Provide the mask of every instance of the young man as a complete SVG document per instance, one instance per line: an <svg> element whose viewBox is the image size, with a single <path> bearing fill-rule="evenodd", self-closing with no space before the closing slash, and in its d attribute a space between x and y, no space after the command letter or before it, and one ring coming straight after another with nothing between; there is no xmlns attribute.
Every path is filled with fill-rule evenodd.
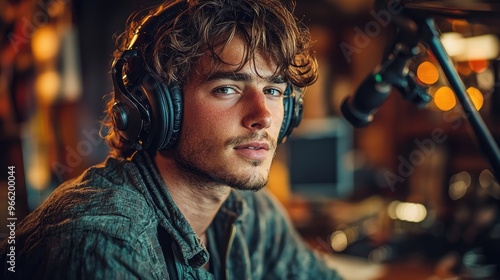
<svg viewBox="0 0 500 280"><path fill-rule="evenodd" d="M274 0L219 0L166 3L139 20L132 20L126 32L122 35L112 68L115 90L108 107L108 133L106 137L112 148L112 155L103 164L90 168L79 177L60 186L45 203L26 218L16 233L16 273L7 271L9 246L5 241L0 249L6 277L24 279L337 279L337 275L303 244L275 200L264 189L277 146L300 120L301 99L293 93L314 82L317 75L316 60L310 55L308 30L298 24L292 14L293 4Z"/></svg>

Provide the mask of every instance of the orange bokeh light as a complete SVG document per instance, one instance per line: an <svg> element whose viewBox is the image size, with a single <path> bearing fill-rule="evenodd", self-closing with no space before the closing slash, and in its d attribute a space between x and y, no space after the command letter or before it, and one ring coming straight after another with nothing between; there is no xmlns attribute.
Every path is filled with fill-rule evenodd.
<svg viewBox="0 0 500 280"><path fill-rule="evenodd" d="M470 62L469 60L469 65L472 70L473 71L477 73L481 73L485 71L489 66L489 61L485 60L471 60Z"/></svg>
<svg viewBox="0 0 500 280"><path fill-rule="evenodd" d="M456 68L460 75L467 76L471 74L472 73L472 69L471 69L469 64L466 62L458 62L456 66Z"/></svg>
<svg viewBox="0 0 500 280"><path fill-rule="evenodd" d="M467 92L473 103L476 109L477 110L479 111L483 105L484 103L484 99L483 95L480 90L474 87L469 87L467 90Z"/></svg>
<svg viewBox="0 0 500 280"><path fill-rule="evenodd" d="M451 88L447 87L441 87L435 92L434 97L433 99L435 104L440 110L444 111L448 111L452 109L456 104L456 99L454 93Z"/></svg>
<svg viewBox="0 0 500 280"><path fill-rule="evenodd" d="M425 61L418 66L417 71L417 76L420 81L424 83L429 85L433 84L437 82L439 77L439 73L437 67L432 63L428 61Z"/></svg>

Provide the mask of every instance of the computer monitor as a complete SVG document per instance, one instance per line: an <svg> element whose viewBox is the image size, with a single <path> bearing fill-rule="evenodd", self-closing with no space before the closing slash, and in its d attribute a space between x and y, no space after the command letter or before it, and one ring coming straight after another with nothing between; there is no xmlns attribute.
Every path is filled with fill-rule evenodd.
<svg viewBox="0 0 500 280"><path fill-rule="evenodd" d="M352 128L345 120L339 117L333 117L326 119L305 119L289 138L285 144L287 151L287 163L292 194L301 196L312 201L336 199L340 199L345 198L351 194L353 190L353 173L352 168L348 167L349 163L350 152L352 148Z"/></svg>

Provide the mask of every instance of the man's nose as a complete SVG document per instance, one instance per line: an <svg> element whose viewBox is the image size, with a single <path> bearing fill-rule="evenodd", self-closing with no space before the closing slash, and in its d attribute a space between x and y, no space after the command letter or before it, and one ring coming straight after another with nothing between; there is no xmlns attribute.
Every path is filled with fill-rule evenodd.
<svg viewBox="0 0 500 280"><path fill-rule="evenodd" d="M254 90L251 93L247 93L244 102L243 106L245 109L245 116L243 120L243 125L251 130L259 130L264 129L270 127L272 119L271 117L271 113L268 107L266 96L262 91Z"/></svg>

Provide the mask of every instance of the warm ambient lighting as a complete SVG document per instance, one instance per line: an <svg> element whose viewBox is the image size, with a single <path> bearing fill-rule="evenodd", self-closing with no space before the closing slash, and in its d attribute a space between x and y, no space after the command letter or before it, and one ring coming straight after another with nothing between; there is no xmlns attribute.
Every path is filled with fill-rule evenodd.
<svg viewBox="0 0 500 280"><path fill-rule="evenodd" d="M453 32L449 33L445 33L441 35L441 41L448 55L456 61L467 61L486 60L495 59L500 52L500 43L498 38L494 35L489 34L464 38L460 33Z"/></svg>
<svg viewBox="0 0 500 280"><path fill-rule="evenodd" d="M35 89L38 96L45 104L51 104L57 97L59 91L60 85L60 77L57 72L53 71L47 71L37 76L35 83Z"/></svg>
<svg viewBox="0 0 500 280"><path fill-rule="evenodd" d="M479 183L482 189L488 193L491 196L498 200L500 199L500 185L490 170L486 169L485 169L480 173L479 178Z"/></svg>
<svg viewBox="0 0 500 280"><path fill-rule="evenodd" d="M339 230L338 230L334 232L333 232L330 237L331 245L332 249L337 252L342 252L346 248L348 244L348 240L347 236L343 231Z"/></svg>
<svg viewBox="0 0 500 280"><path fill-rule="evenodd" d="M422 204L412 203L400 203L396 209L396 214L399 219L405 221L411 222L418 223L422 221L426 218L427 214L427 212L426 208Z"/></svg>
<svg viewBox="0 0 500 280"><path fill-rule="evenodd" d="M358 231L356 227L350 227L346 225L342 224L337 227L337 228L330 236L330 245L333 250L337 252L341 252L346 249L349 244L358 239Z"/></svg>
<svg viewBox="0 0 500 280"><path fill-rule="evenodd" d="M495 178L489 169L485 169L480 173L479 178L479 183L481 187L485 189L496 183Z"/></svg>
<svg viewBox="0 0 500 280"><path fill-rule="evenodd" d="M433 99L435 104L440 110L444 111L448 111L452 109L456 104L456 99L454 93L451 88L445 86L440 88L435 92L434 97Z"/></svg>
<svg viewBox="0 0 500 280"><path fill-rule="evenodd" d="M474 87L469 87L467 90L467 92L473 103L476 109L477 110L479 111L483 105L484 101L484 99L483 95L480 90Z"/></svg>
<svg viewBox="0 0 500 280"><path fill-rule="evenodd" d="M448 111L454 108L457 102L454 93L452 89L446 86L440 88L434 93L434 97L433 99L436 107L443 111ZM484 97L481 91L474 87L468 87L467 92L474 105L476 110L480 110L484 103Z"/></svg>
<svg viewBox="0 0 500 280"><path fill-rule="evenodd" d="M466 194L468 187L463 181L458 181L451 184L450 183L449 190L449 195L452 200L457 200L461 198Z"/></svg>
<svg viewBox="0 0 500 280"><path fill-rule="evenodd" d="M471 70L470 66L468 62L459 62L456 64L456 68L459 74L466 77L470 75L472 72L472 68Z"/></svg>
<svg viewBox="0 0 500 280"><path fill-rule="evenodd" d="M462 34L455 32L449 32L447 33L443 33L440 38L443 45L446 51L450 57L455 57L463 53L464 51L465 46L461 43L460 43L463 38Z"/></svg>
<svg viewBox="0 0 500 280"><path fill-rule="evenodd" d="M31 161L27 170L27 180L31 187L37 190L42 190L46 188L49 184L50 180L50 172L42 158L38 155L34 155L32 158L32 163Z"/></svg>
<svg viewBox="0 0 500 280"><path fill-rule="evenodd" d="M47 61L53 59L59 52L59 40L57 32L53 27L46 25L48 26L43 26L37 29L33 35L32 44L32 49L34 58L38 61Z"/></svg>
<svg viewBox="0 0 500 280"><path fill-rule="evenodd" d="M439 73L438 70L434 64L428 61L425 61L418 66L417 71L417 76L420 81L426 84L431 85L437 82L439 77Z"/></svg>
<svg viewBox="0 0 500 280"><path fill-rule="evenodd" d="M395 220L396 218L397 220L396 209L397 207L401 202L397 200L393 201L388 205L387 211L390 218Z"/></svg>
<svg viewBox="0 0 500 280"><path fill-rule="evenodd" d="M449 181L449 190L448 190L450 198L453 200L457 200L463 197L466 193L471 184L471 177L469 173L464 171L456 174L451 177Z"/></svg>
<svg viewBox="0 0 500 280"><path fill-rule="evenodd" d="M394 201L389 204L388 210L388 214L390 218L409 222L418 223L423 221L427 216L427 211L424 205L418 203L402 202L398 201Z"/></svg>
<svg viewBox="0 0 500 280"><path fill-rule="evenodd" d="M489 65L489 61L487 60L472 60L468 62L471 69L473 71L477 73L481 73L488 69Z"/></svg>

